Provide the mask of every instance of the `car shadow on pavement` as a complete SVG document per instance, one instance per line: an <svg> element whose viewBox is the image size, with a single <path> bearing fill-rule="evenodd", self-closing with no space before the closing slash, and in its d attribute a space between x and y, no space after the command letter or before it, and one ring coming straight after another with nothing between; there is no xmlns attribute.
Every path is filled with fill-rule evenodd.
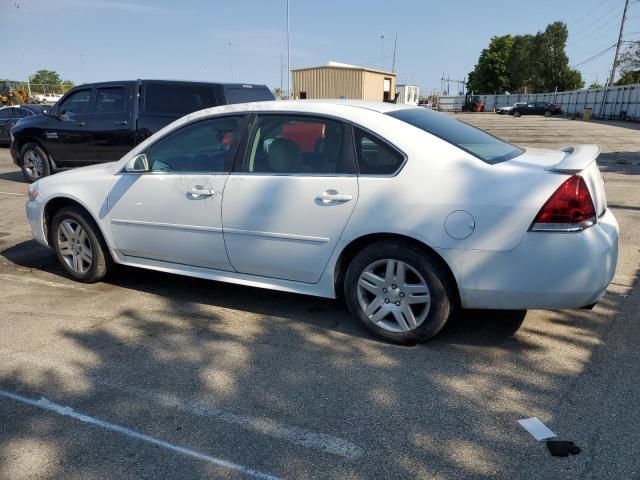
<svg viewBox="0 0 640 480"><path fill-rule="evenodd" d="M24 176L21 171L17 170L19 171L14 171L10 172L0 173L0 180L5 180L20 183L28 183L28 182Z"/></svg>
<svg viewBox="0 0 640 480"><path fill-rule="evenodd" d="M60 294L28 296L46 315L25 315L19 319L24 328L46 331L46 339L32 357L5 351L0 369L0 388L35 399L41 396L82 413L127 426L176 445L186 445L221 458L287 478L518 478L513 469L529 464L529 472L544 470L550 479L558 466L542 448L534 448L515 420L532 415L551 420L558 404L569 394L566 390L589 365L591 354L609 327L600 313L584 311L551 312L551 322L528 322L522 314L500 318L495 312L467 312L456 316L434 341L410 349L375 341L348 313L341 302L122 267L107 282L64 291L65 311L59 312ZM166 478L196 478L224 476L213 467L121 437L113 438L100 430L2 400L4 418L0 441L0 478L17 478L28 464L30 474L52 478L72 477L77 471L94 478L138 478L151 476L152 468ZM362 457L348 459L272 438L273 428L256 431L250 418L293 426L349 440L363 449ZM51 251L28 240L2 252L4 258L20 266L65 277ZM56 453L40 472L28 452L36 445ZM566 467L563 479L588 465L586 456ZM569 363L552 358L570 347L578 352ZM603 302L603 311L615 309L621 297L608 295Z"/></svg>
<svg viewBox="0 0 640 480"><path fill-rule="evenodd" d="M110 276L94 288L110 285L134 291L148 293L170 300L174 306L204 305L237 310L265 316L283 318L312 325L319 328L384 343L375 337L359 322L350 315L342 299L335 300L213 281L124 266L118 266ZM438 343L477 345L487 344L499 345L513 338L525 319L525 312L475 311L470 310L456 312L436 339ZM75 283L60 265L53 251L39 244L34 240L29 240L3 250L0 255L15 264L25 268L44 271Z"/></svg>

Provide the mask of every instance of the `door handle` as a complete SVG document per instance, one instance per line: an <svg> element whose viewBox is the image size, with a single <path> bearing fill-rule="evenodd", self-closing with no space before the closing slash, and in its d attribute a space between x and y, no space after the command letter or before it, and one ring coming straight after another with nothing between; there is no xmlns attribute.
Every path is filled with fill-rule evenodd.
<svg viewBox="0 0 640 480"><path fill-rule="evenodd" d="M342 203L347 202L353 199L352 195L338 193L336 190L327 190L316 197L316 199L326 204L331 203Z"/></svg>
<svg viewBox="0 0 640 480"><path fill-rule="evenodd" d="M114 125L125 126L129 123L125 120L121 120L123 121L117 121L113 122L116 124Z"/></svg>
<svg viewBox="0 0 640 480"><path fill-rule="evenodd" d="M87 123L81 121L76 123L78 126L85 126L86 124Z"/></svg>
<svg viewBox="0 0 640 480"><path fill-rule="evenodd" d="M213 196L217 194L214 190L206 189L199 189L195 188L190 190L187 193L192 196L197 197Z"/></svg>

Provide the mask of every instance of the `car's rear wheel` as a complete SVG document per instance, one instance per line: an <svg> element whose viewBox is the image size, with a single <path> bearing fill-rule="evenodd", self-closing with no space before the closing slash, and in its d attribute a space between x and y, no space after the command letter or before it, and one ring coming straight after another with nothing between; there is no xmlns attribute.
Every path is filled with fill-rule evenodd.
<svg viewBox="0 0 640 480"><path fill-rule="evenodd" d="M388 241L373 244L365 248L354 257L347 270L344 285L345 298L350 311L364 323L374 334L396 343L409 344L428 340L437 334L445 324L453 310L453 298L447 275L439 262L412 246L399 242Z"/></svg>
<svg viewBox="0 0 640 480"><path fill-rule="evenodd" d="M521 112L517 111L516 110L513 114L514 117L519 117L521 116Z"/></svg>
<svg viewBox="0 0 640 480"><path fill-rule="evenodd" d="M34 182L43 177L50 175L51 171L49 158L45 151L36 143L27 143L20 151L20 163L23 174L29 182Z"/></svg>
<svg viewBox="0 0 640 480"><path fill-rule="evenodd" d="M51 243L61 264L70 275L79 281L87 283L98 282L104 278L112 266L112 261L105 242L95 223L87 213L78 207L65 207L54 215L51 225Z"/></svg>
<svg viewBox="0 0 640 480"><path fill-rule="evenodd" d="M552 116L552 112L547 110L546 112L545 110L544 116L546 117L550 117Z"/></svg>

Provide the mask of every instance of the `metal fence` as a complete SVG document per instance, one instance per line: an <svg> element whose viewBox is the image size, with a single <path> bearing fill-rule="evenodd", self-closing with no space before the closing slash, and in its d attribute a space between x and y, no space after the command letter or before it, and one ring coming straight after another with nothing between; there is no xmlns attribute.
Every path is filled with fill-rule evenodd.
<svg viewBox="0 0 640 480"><path fill-rule="evenodd" d="M640 84L604 88L596 88L552 93L521 94L479 95L480 99L485 102L485 111L490 111L519 102L550 102L560 106L563 114L571 116L582 116L584 108L592 108L592 114L594 118L609 119L640 120ZM461 111L465 100L465 96L440 96L438 102L440 111L456 112Z"/></svg>

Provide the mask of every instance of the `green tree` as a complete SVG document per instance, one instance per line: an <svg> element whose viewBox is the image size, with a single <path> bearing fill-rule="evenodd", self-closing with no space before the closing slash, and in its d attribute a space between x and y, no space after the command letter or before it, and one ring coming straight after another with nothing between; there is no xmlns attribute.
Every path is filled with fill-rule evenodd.
<svg viewBox="0 0 640 480"><path fill-rule="evenodd" d="M547 26L544 32L538 32L534 35L525 35L493 37L489 46L482 51L478 63L469 75L469 89L481 94L501 93L507 90L519 92L545 92L581 88L584 84L580 72L570 68L565 49L568 32L566 25L561 22L555 22Z"/></svg>
<svg viewBox="0 0 640 480"><path fill-rule="evenodd" d="M621 68L621 77L614 85L624 85L640 83L640 41L636 41L627 47L620 57L619 64Z"/></svg>
<svg viewBox="0 0 640 480"><path fill-rule="evenodd" d="M62 93L66 92L71 89L75 86L74 82L70 80L63 80L61 83L61 85Z"/></svg>
<svg viewBox="0 0 640 480"><path fill-rule="evenodd" d="M59 85L61 82L61 77L57 72L45 69L41 69L34 74L30 77L30 83L37 85Z"/></svg>
<svg viewBox="0 0 640 480"><path fill-rule="evenodd" d="M527 34L515 36L508 64L510 79L509 90L515 92L531 92L533 88L538 82L539 69L535 59L537 56L537 51L536 36Z"/></svg>
<svg viewBox="0 0 640 480"><path fill-rule="evenodd" d="M510 79L508 63L514 38L510 35L492 37L489 46L481 52L478 63L468 77L467 89L476 93L482 94L487 93L502 93L510 87Z"/></svg>
<svg viewBox="0 0 640 480"><path fill-rule="evenodd" d="M544 32L539 32L537 36L540 74L538 86L536 85L537 91L552 91L557 87L560 91L580 88L584 86L584 82L579 71L570 68L568 57L565 50L568 34L567 26L562 22L557 21L547 26Z"/></svg>
<svg viewBox="0 0 640 480"><path fill-rule="evenodd" d="M602 86L599 82L595 81L589 85L589 88L602 88Z"/></svg>

